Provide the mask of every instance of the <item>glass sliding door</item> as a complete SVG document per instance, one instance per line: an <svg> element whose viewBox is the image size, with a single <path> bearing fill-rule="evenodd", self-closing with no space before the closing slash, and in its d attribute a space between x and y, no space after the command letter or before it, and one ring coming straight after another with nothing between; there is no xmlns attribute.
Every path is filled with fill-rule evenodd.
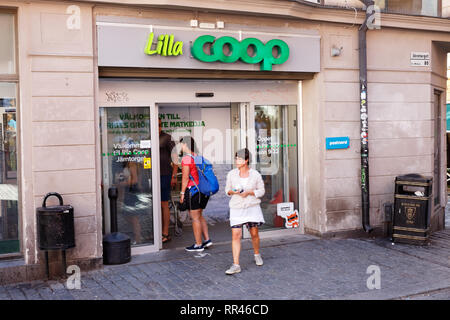
<svg viewBox="0 0 450 320"><path fill-rule="evenodd" d="M292 203L294 211L299 209L298 196L298 160L297 137L297 105L255 105L253 111L255 136L254 137L254 145L250 144L256 155L253 160L256 162L255 169L261 173L265 186L265 195L261 200L261 205L266 223L261 229L265 229L286 228L286 218L277 215L277 204L282 203Z"/></svg>
<svg viewBox="0 0 450 320"><path fill-rule="evenodd" d="M103 209L104 232L108 234L111 230L110 201L108 197L108 189L116 186L118 190L117 211L117 221L118 231L127 234L131 239L133 245L154 245L153 201L152 196L152 171L153 165L151 157L150 107L102 107L100 111L100 129L102 165Z"/></svg>
<svg viewBox="0 0 450 320"><path fill-rule="evenodd" d="M175 143L173 154L178 158L175 162L179 164L177 184L171 189L171 200L179 202L179 193L181 189L181 161L179 140L184 136L192 136L195 140L198 152L211 162L219 182L219 192L209 199L208 206L203 210L203 215L208 223L212 225L229 221L229 198L224 192L227 174L233 167L234 155L241 145L241 136L240 115L240 103L212 103L208 104L190 103L180 103L176 104L158 104L158 110L163 132L170 135ZM180 213L185 217L188 211Z"/></svg>

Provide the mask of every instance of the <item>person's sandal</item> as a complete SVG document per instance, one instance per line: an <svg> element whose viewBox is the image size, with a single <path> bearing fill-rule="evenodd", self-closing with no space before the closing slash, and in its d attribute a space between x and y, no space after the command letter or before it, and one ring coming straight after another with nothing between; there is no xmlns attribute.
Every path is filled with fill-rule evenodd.
<svg viewBox="0 0 450 320"><path fill-rule="evenodd" d="M162 243L165 243L171 241L171 239L170 235L166 234L168 235L162 234Z"/></svg>

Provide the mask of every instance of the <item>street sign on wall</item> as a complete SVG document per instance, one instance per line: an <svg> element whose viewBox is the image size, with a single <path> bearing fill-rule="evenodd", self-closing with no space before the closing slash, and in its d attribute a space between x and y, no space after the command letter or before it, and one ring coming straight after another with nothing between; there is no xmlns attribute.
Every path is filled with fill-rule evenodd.
<svg viewBox="0 0 450 320"><path fill-rule="evenodd" d="M410 58L411 62L411 66L416 66L423 67L430 66L430 60L431 62L430 54L427 52L411 52L411 56Z"/></svg>

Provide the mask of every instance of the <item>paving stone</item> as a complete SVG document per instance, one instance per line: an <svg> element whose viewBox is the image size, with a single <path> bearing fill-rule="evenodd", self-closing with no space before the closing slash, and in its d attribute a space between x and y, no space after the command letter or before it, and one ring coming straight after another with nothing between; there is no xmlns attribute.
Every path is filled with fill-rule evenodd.
<svg viewBox="0 0 450 320"><path fill-rule="evenodd" d="M29 300L38 300L42 299L38 291L35 289L31 287L23 290L26 299Z"/></svg>
<svg viewBox="0 0 450 320"><path fill-rule="evenodd" d="M121 300L126 298L127 296L125 292L123 292L123 290L115 285L103 284L102 285L103 289L105 290L105 294L111 295L112 299Z"/></svg>
<svg viewBox="0 0 450 320"><path fill-rule="evenodd" d="M54 294L54 296L53 300L75 300L74 296L68 291L62 291Z"/></svg>
<svg viewBox="0 0 450 320"><path fill-rule="evenodd" d="M12 300L26 300L25 294L19 289L17 288L12 288L8 290L9 295L11 296Z"/></svg>
<svg viewBox="0 0 450 320"><path fill-rule="evenodd" d="M54 291L63 290L67 289L66 288L64 284L65 283L59 282L52 282L48 284L50 288Z"/></svg>
<svg viewBox="0 0 450 320"><path fill-rule="evenodd" d="M432 292L425 294L417 295L410 297L403 297L402 300L450 300L450 290L440 290L438 291Z"/></svg>
<svg viewBox="0 0 450 320"><path fill-rule="evenodd" d="M0 300L11 300L13 299L6 291L1 293L0 294Z"/></svg>
<svg viewBox="0 0 450 320"><path fill-rule="evenodd" d="M266 299L331 299L339 297L358 296L370 297L376 290L369 290L366 283L368 278L367 267L371 265L379 265L381 273L381 294L387 296L404 295L405 288L426 291L429 283L449 279L450 265L443 262L447 257L443 253L450 252L450 237L445 241L447 233L441 233L439 245L424 248L412 246L392 246L384 240L352 239L317 239L294 243L270 241L271 247L262 248L264 264L261 268L255 265L251 249L242 250L241 257L242 273L230 276L224 273L232 261L231 247L221 248L224 252L215 253L213 248L209 250L210 255L203 258L183 255L170 261L146 262L142 257L138 264L132 265L107 266L103 269L81 274L82 290L67 290L64 281L45 282L15 285L0 286L0 299L44 299L77 300L146 299L150 300L171 299L196 300L210 299L214 300L247 299L261 300ZM410 299L428 299L434 296L438 299L446 298L447 292L442 290L430 295L415 295Z"/></svg>
<svg viewBox="0 0 450 320"><path fill-rule="evenodd" d="M45 300L49 300L53 299L54 295L53 291L49 288L51 287L41 287L37 289L37 290L40 296Z"/></svg>

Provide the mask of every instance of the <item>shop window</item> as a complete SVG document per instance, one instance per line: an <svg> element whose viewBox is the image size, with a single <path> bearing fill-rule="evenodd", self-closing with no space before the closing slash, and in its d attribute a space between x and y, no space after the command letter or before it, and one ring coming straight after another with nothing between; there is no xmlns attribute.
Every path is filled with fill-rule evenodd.
<svg viewBox="0 0 450 320"><path fill-rule="evenodd" d="M375 0L375 5L380 8L381 11L391 13L395 13L411 15L420 15L427 16L440 17L441 15L442 7L441 0ZM324 4L328 6L334 6L346 8L363 8L363 2L359 0L325 0ZM314 1L307 1L310 2L316 2Z"/></svg>
<svg viewBox="0 0 450 320"><path fill-rule="evenodd" d="M379 7L382 10L386 9L386 4L387 0L375 0L375 5Z"/></svg>
<svg viewBox="0 0 450 320"><path fill-rule="evenodd" d="M386 11L396 13L417 15L434 16L439 16L439 12L440 0L384 0L386 7Z"/></svg>
<svg viewBox="0 0 450 320"><path fill-rule="evenodd" d="M1 41L0 52L0 74L6 74L10 75L16 73L15 44L15 16L10 13L0 13L0 37Z"/></svg>
<svg viewBox="0 0 450 320"><path fill-rule="evenodd" d="M1 140L0 147L0 255L15 253L20 252L19 231L18 196L17 171L17 122L16 115L18 103L18 82L16 52L16 17L14 13L4 12L0 12L0 58L0 136Z"/></svg>
<svg viewBox="0 0 450 320"><path fill-rule="evenodd" d="M297 105L257 105L254 112L255 126L256 164L256 168L262 175L265 186L265 194L262 200L261 205L266 222L261 229L286 228L298 227L298 215L293 212L289 212L289 216L279 216L277 212L277 205L280 204L292 203L292 209L298 212L299 208L298 197L298 171L297 166L298 162L297 135Z"/></svg>

